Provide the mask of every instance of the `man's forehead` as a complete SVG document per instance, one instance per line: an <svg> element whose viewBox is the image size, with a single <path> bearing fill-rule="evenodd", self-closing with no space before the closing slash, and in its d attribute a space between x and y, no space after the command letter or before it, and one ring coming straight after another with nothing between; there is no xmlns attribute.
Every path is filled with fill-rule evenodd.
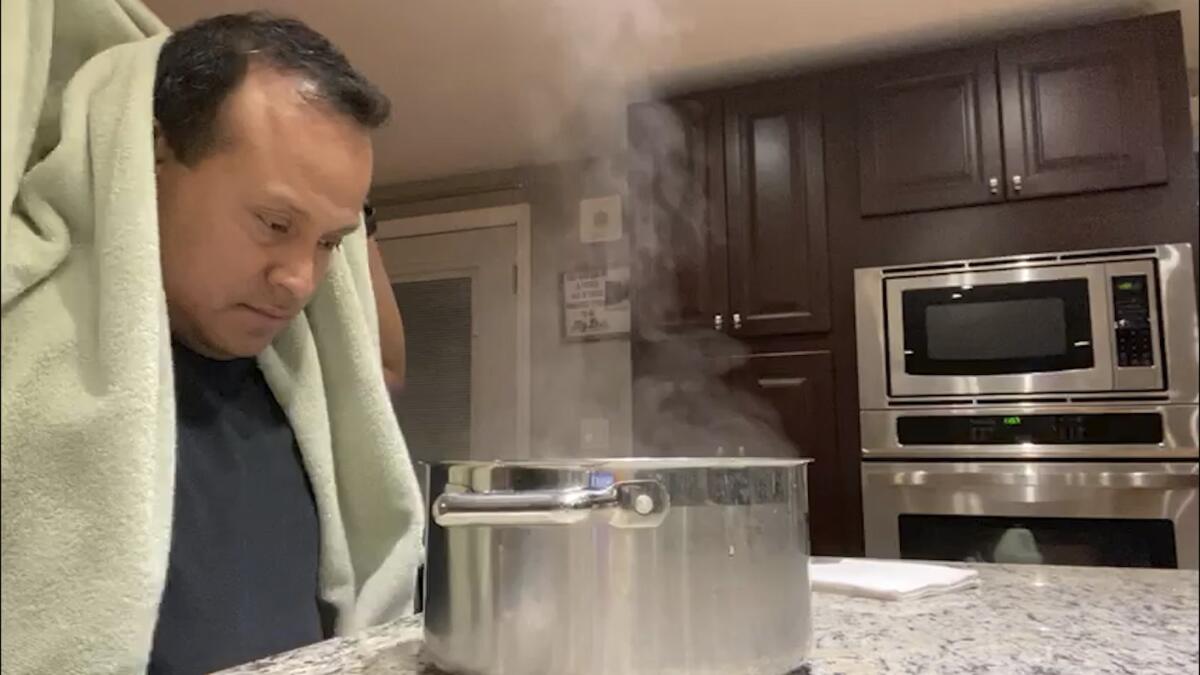
<svg viewBox="0 0 1200 675"><path fill-rule="evenodd" d="M233 152L230 158L256 174L262 180L261 197L273 201L277 207L310 219L324 227L342 228L358 223L360 210L370 186L372 155L369 134L351 121L325 108L300 91L304 78L260 66L251 68L242 84L231 93L221 111L221 125Z"/></svg>
<svg viewBox="0 0 1200 675"><path fill-rule="evenodd" d="M277 69L252 63L241 83L230 92L220 107L218 114L220 124L226 132L237 140L260 140L263 134L277 131L281 127L315 122L318 111L314 110L312 97L302 93L306 80L299 75L281 72Z"/></svg>

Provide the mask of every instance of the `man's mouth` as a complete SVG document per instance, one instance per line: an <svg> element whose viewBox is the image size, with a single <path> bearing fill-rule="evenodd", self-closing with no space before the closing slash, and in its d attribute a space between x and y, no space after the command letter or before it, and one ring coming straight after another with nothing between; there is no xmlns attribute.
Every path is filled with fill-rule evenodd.
<svg viewBox="0 0 1200 675"><path fill-rule="evenodd" d="M267 308L250 305L242 305L247 309L264 318L278 322L284 322L288 321L294 316L294 312L283 310L276 308Z"/></svg>

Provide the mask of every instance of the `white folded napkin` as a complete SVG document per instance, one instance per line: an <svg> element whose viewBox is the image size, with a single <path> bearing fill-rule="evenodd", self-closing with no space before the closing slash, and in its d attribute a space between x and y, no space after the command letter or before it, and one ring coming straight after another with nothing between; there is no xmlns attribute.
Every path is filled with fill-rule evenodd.
<svg viewBox="0 0 1200 675"><path fill-rule="evenodd" d="M908 599L969 588L979 584L977 571L946 566L918 563L864 559L842 559L834 562L813 562L810 567L810 577L815 591L888 600Z"/></svg>

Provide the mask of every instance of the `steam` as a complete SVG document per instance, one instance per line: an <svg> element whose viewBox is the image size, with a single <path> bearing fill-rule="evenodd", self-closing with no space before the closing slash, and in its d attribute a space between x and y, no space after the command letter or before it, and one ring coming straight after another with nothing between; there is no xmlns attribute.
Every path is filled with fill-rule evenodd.
<svg viewBox="0 0 1200 675"><path fill-rule="evenodd" d="M557 37L564 50L555 56L561 57L556 80L533 87L528 93L528 119L534 121L533 137L545 158L552 159L580 151L592 154L605 150L616 152L620 148L605 148L614 138L624 138L625 107L628 102L651 97L653 73L678 50L684 27L667 15L658 0L610 0L603 2L579 2L572 0L556 0L542 5L543 30ZM557 119L547 119L542 110L570 110L565 116Z"/></svg>
<svg viewBox="0 0 1200 675"><path fill-rule="evenodd" d="M686 310L676 301L682 293L693 297L698 289L682 288L705 263L707 205L703 188L690 179L693 171L687 151L690 129L671 107L655 105L644 109L639 119L639 153L635 155L623 147L598 148L595 143L625 136L628 104L662 97L654 85L657 72L679 47L686 27L669 17L662 3L649 0L608 0L604 2L559 2L549 3L544 28L563 35L570 48L563 61L559 82L527 92L537 140L546 158L566 156L581 149L600 156L586 168L583 183L618 186L626 208L625 236L619 245L581 245L572 222L564 224L558 250L568 253L559 259L556 275L575 267L630 266L636 275L652 274L653 284L635 284L635 330L652 347L639 349L635 373L622 392L641 408L631 413L655 422L634 428L628 449L614 443L616 454L671 456L790 456L796 453L782 433L778 411L752 394L753 381L741 365L749 354L745 344L707 326L667 335L658 327ZM613 388L617 360L631 358L629 342L615 344L610 341L564 346L576 356L555 364L551 355L534 353L535 387L560 387L563 380L580 382L576 397L553 395L545 398L549 408L535 409L535 415L578 427L581 417L602 415L616 423L631 401L614 401ZM567 436L534 430L532 456L575 454ZM674 225L669 233L642 226L635 242L633 214ZM563 193L561 213L574 215L580 194ZM538 110L574 110L566 118L546 119ZM630 177L641 183L646 189L626 190ZM557 307L551 314L562 321Z"/></svg>

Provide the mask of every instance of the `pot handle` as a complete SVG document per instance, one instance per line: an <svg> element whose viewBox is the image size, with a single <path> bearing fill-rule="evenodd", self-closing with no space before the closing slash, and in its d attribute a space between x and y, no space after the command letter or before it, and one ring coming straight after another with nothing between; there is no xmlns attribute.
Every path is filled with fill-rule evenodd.
<svg viewBox="0 0 1200 675"><path fill-rule="evenodd" d="M550 490L471 492L445 492L436 499L432 507L433 520L441 527L481 525L488 526L567 525L584 522L597 513L607 516L611 525L625 528L655 527L664 519L669 506L669 494L662 484L653 480L627 480L599 489L577 488Z"/></svg>

